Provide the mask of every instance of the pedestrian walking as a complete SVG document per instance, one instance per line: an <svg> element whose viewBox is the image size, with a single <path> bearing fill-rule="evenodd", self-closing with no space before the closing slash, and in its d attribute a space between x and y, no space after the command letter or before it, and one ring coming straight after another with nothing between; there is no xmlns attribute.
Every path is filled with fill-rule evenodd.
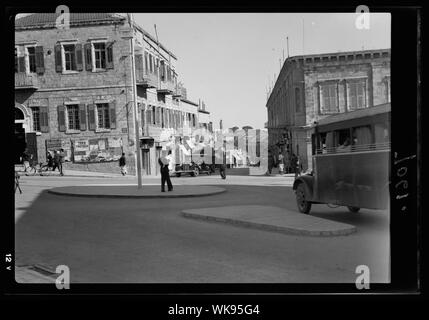
<svg viewBox="0 0 429 320"><path fill-rule="evenodd" d="M57 169L58 167L58 172L59 170L61 174L60 165L60 155L58 150L55 150L54 152L53 163L53 167L52 171L54 172L56 168Z"/></svg>
<svg viewBox="0 0 429 320"><path fill-rule="evenodd" d="M285 173L290 173L291 171L290 155L287 151L284 158L285 169Z"/></svg>
<svg viewBox="0 0 429 320"><path fill-rule="evenodd" d="M279 168L279 172L282 176L284 173L284 157L282 153L280 153L278 159Z"/></svg>
<svg viewBox="0 0 429 320"><path fill-rule="evenodd" d="M47 164L48 170L53 168L54 164L53 158L50 152L48 150L47 155Z"/></svg>
<svg viewBox="0 0 429 320"><path fill-rule="evenodd" d="M167 183L168 191L172 191L173 190L173 186L171 182L170 177L169 167L171 160L171 150L168 151L168 156L163 156L158 159L158 162L160 166L161 176L161 192L165 192L165 183Z"/></svg>
<svg viewBox="0 0 429 320"><path fill-rule="evenodd" d="M121 173L124 177L127 173L127 171L126 162L125 153L122 153L122 155L119 160L119 165L121 169Z"/></svg>

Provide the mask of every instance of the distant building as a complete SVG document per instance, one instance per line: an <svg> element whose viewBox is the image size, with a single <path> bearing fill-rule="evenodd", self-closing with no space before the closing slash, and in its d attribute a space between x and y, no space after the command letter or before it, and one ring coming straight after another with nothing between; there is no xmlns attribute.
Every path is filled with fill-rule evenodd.
<svg viewBox="0 0 429 320"><path fill-rule="evenodd" d="M208 132L213 133L213 124L211 118L210 113L206 108L204 101L200 101L198 109L198 118L199 128L206 129Z"/></svg>
<svg viewBox="0 0 429 320"><path fill-rule="evenodd" d="M311 155L311 138L315 122L330 115L347 112L390 102L390 49L386 49L299 56L287 58L266 103L268 117L269 147L277 152L294 153L300 156L305 169L312 167Z"/></svg>

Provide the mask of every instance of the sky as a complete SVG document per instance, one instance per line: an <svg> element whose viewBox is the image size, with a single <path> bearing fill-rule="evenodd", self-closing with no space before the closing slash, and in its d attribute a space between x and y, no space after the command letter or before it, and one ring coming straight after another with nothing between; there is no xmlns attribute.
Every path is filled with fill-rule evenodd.
<svg viewBox="0 0 429 320"><path fill-rule="evenodd" d="M195 101L202 98L211 114L215 128L219 127L219 120L222 119L224 128L249 125L255 128L263 128L267 118L266 103L268 85L274 81L274 74L278 75L283 55L287 57L287 36L289 40L289 56L332 52L390 48L391 43L390 28L390 14L371 13L369 29L356 29L355 22L357 15L353 13L180 13L134 13L134 20L149 33L155 35L154 24L156 24L159 40L163 45L175 54L178 59L176 64L179 77L187 89L188 99Z"/></svg>

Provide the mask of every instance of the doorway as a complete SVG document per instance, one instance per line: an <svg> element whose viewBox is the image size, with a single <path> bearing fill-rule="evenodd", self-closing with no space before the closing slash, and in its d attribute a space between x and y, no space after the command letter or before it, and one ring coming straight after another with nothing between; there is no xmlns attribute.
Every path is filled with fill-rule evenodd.
<svg viewBox="0 0 429 320"><path fill-rule="evenodd" d="M21 157L26 147L25 132L25 130L23 126L23 123L15 123L15 133L14 138L15 136L14 147L14 163L16 164L20 164L21 162Z"/></svg>
<svg viewBox="0 0 429 320"><path fill-rule="evenodd" d="M150 175L151 175L151 171L150 154L150 149L142 149L142 174L147 176Z"/></svg>

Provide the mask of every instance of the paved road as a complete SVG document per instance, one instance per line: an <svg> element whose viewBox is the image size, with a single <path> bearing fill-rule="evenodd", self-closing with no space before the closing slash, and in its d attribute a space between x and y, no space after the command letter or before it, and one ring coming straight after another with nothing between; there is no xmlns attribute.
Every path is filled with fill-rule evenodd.
<svg viewBox="0 0 429 320"><path fill-rule="evenodd" d="M42 264L54 268L61 264L69 265L71 273L71 282L108 283L247 283L354 282L356 278L355 267L363 264L370 266L372 282L388 282L389 218L388 212L364 210L357 214L351 214L344 208L329 208L325 205L314 205L312 211L314 216L351 224L357 226L357 233L347 236L325 238L297 236L188 219L179 215L182 209L250 204L278 206L287 210L296 211L295 201L289 178L269 177L249 177L231 176L225 181L216 176L199 178L173 178L173 184L224 184L228 191L222 194L199 198L165 199L106 199L77 198L48 194L45 189L58 186L93 184L128 184L136 182L134 178L26 177L21 178L23 194L16 194L16 265ZM159 179L145 179L144 183L157 184Z"/></svg>

